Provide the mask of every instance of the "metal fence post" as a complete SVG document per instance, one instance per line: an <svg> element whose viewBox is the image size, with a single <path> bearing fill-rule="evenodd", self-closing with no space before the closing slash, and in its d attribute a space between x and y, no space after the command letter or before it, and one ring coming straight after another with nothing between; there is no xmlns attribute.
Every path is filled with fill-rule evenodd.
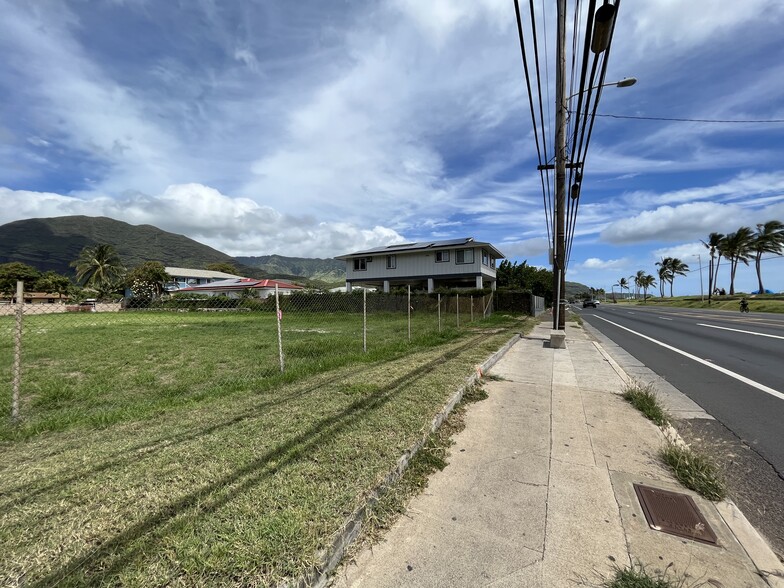
<svg viewBox="0 0 784 588"><path fill-rule="evenodd" d="M474 318L473 313L473 296L471 296L470 299L470 322L473 322Z"/></svg>
<svg viewBox="0 0 784 588"><path fill-rule="evenodd" d="M21 354L22 334L23 314L24 292L24 282L18 279L16 293L16 323L13 366L12 403L11 418L13 423L17 423L19 419L19 399L21 379Z"/></svg>
<svg viewBox="0 0 784 588"><path fill-rule="evenodd" d="M442 330L441 323L441 295L440 293L437 295L438 299L438 304L437 308L438 314L438 331L440 334Z"/></svg>
<svg viewBox="0 0 784 588"><path fill-rule="evenodd" d="M411 342L411 288L409 284L408 289L407 301L408 309L408 341Z"/></svg>
<svg viewBox="0 0 784 588"><path fill-rule="evenodd" d="M459 314L460 307L459 298L459 294L460 293L456 294L456 325L458 329L460 326L460 312Z"/></svg>
<svg viewBox="0 0 784 588"><path fill-rule="evenodd" d="M367 354L367 290L363 288L363 351Z"/></svg>
<svg viewBox="0 0 784 588"><path fill-rule="evenodd" d="M278 284L275 284L275 291L276 314L277 322L277 331L279 352L280 370L282 374L284 371L284 354L282 344L282 330L281 325L282 317L282 313L280 309L279 298L279 293Z"/></svg>

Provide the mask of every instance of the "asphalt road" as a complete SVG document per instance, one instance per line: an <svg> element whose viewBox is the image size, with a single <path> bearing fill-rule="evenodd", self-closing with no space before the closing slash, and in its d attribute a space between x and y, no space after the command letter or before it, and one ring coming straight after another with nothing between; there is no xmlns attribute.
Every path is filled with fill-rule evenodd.
<svg viewBox="0 0 784 588"><path fill-rule="evenodd" d="M603 304L596 309L572 307L588 323L601 332L692 399L736 436L752 448L784 479L784 315L756 313L745 314L722 311Z"/></svg>

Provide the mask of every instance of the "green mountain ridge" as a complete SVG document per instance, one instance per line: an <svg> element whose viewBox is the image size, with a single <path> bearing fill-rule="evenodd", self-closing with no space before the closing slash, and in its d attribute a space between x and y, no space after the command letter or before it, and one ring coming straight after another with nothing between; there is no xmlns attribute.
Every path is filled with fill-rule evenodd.
<svg viewBox="0 0 784 588"><path fill-rule="evenodd" d="M345 262L333 259L313 258L300 258L275 255L267 256L240 256L235 258L240 264L259 269L270 274L286 274L306 277L328 283L344 281L345 277Z"/></svg>
<svg viewBox="0 0 784 588"><path fill-rule="evenodd" d="M106 217L70 216L19 220L0 226L0 263L21 262L43 271L51 270L71 277L75 273L69 264L77 258L84 247L104 243L114 246L126 267L131 268L147 261L161 261L165 266L204 269L208 264L220 262L233 264L240 275L256 278L274 277L300 282L311 279L332 283L342 281L345 276L343 263L335 260L313 260L305 258L270 256L235 258L185 236L168 232L151 225L134 225ZM246 259L254 263L243 263Z"/></svg>

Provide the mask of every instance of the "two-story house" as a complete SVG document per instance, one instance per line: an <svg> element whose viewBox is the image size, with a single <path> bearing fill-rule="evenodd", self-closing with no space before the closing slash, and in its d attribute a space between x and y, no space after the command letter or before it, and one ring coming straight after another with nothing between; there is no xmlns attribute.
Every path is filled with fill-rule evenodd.
<svg viewBox="0 0 784 588"><path fill-rule="evenodd" d="M505 258L503 254L490 243L476 241L470 237L461 239L400 244L360 251L335 257L346 262L346 290L350 293L352 285L375 286L386 292L395 287L410 286L415 289L426 289L431 292L440 287L451 288L482 288L488 285L494 290L496 281L496 261Z"/></svg>

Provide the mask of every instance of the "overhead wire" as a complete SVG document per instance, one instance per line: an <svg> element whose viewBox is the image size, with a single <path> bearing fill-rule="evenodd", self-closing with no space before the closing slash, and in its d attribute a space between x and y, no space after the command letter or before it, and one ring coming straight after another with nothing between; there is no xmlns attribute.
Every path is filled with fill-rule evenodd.
<svg viewBox="0 0 784 588"><path fill-rule="evenodd" d="M659 117L626 115L608 114L597 114L591 115L597 117L604 117L622 119L649 120L660 121L689 122L705 123L738 124L773 124L784 123L784 119L704 119L682 118Z"/></svg>
<svg viewBox="0 0 784 588"><path fill-rule="evenodd" d="M614 35L615 27L620 6L621 0L615 0L615 12L609 34L608 44L606 48L601 54L602 63L600 76L597 85L597 93L594 101L593 110L590 116L585 118L589 120L587 135L583 152L578 154L579 169L583 172L585 168L585 162L595 120L599 102L601 97L602 87L605 82L608 62L611 52ZM567 253L566 258L569 259L573 242L575 221L579 204L579 191L578 196L575 200L575 204L573 212L573 219L571 225L571 234L567 234ZM593 84L593 79L588 91L590 101L590 89ZM586 116L588 109L586 106ZM582 140L580 147L582 149Z"/></svg>
<svg viewBox="0 0 784 588"><path fill-rule="evenodd" d="M549 190L549 174L547 170L541 169L547 160L546 132L545 134L542 100L540 71L538 57L538 49L536 43L535 20L533 16L533 0L530 0L530 8L532 12L532 36L534 40L534 48L536 67L539 109L541 124L542 139L540 144L536 113L526 50L525 45L525 37L522 26L522 20L518 0L514 0L515 10L521 54L524 70L531 114L534 137L540 169L540 177L542 188L543 200L548 238L550 240L551 219L551 198ZM544 150L544 159L541 155Z"/></svg>
<svg viewBox="0 0 784 588"><path fill-rule="evenodd" d="M532 26L532 36L536 73L539 109L543 138L543 143L546 162L549 162L546 137L547 135L546 130L548 126L545 121L544 114L540 64L538 42L538 36L536 33L536 18L534 6L534 0L529 0L529 10ZM554 234L554 216L553 201L551 187L551 182L549 170L545 169L543 175L545 186L545 207L546 221L548 228L548 241L551 237L550 232L550 226L553 225L553 236ZM545 76L549 79L548 75L547 62L547 54L546 15L543 10L542 17L542 23L545 30ZM545 91L549 93L549 81L545 80ZM547 121L549 124L549 101L546 101L548 105L548 117ZM549 220L546 215L550 216Z"/></svg>
<svg viewBox="0 0 784 588"><path fill-rule="evenodd" d="M573 123L573 131L571 145L571 154L570 161L571 165L568 170L568 180L566 184L567 188L573 185L575 179L579 173L574 166L576 162L575 154L579 153L585 126L585 119L579 115L582 108L583 96L586 90L586 76L590 51L590 46L592 34L596 0L590 0L588 6L588 12L586 17L581 69L577 98L577 115ZM569 236L573 234L573 226L576 220L577 199L571 199L571 194L566 198L565 227L566 259L568 264L571 240ZM586 100L586 111L591 97L590 90L595 73L596 62L595 58L588 84L588 94ZM580 134L580 142L578 145L578 130Z"/></svg>

